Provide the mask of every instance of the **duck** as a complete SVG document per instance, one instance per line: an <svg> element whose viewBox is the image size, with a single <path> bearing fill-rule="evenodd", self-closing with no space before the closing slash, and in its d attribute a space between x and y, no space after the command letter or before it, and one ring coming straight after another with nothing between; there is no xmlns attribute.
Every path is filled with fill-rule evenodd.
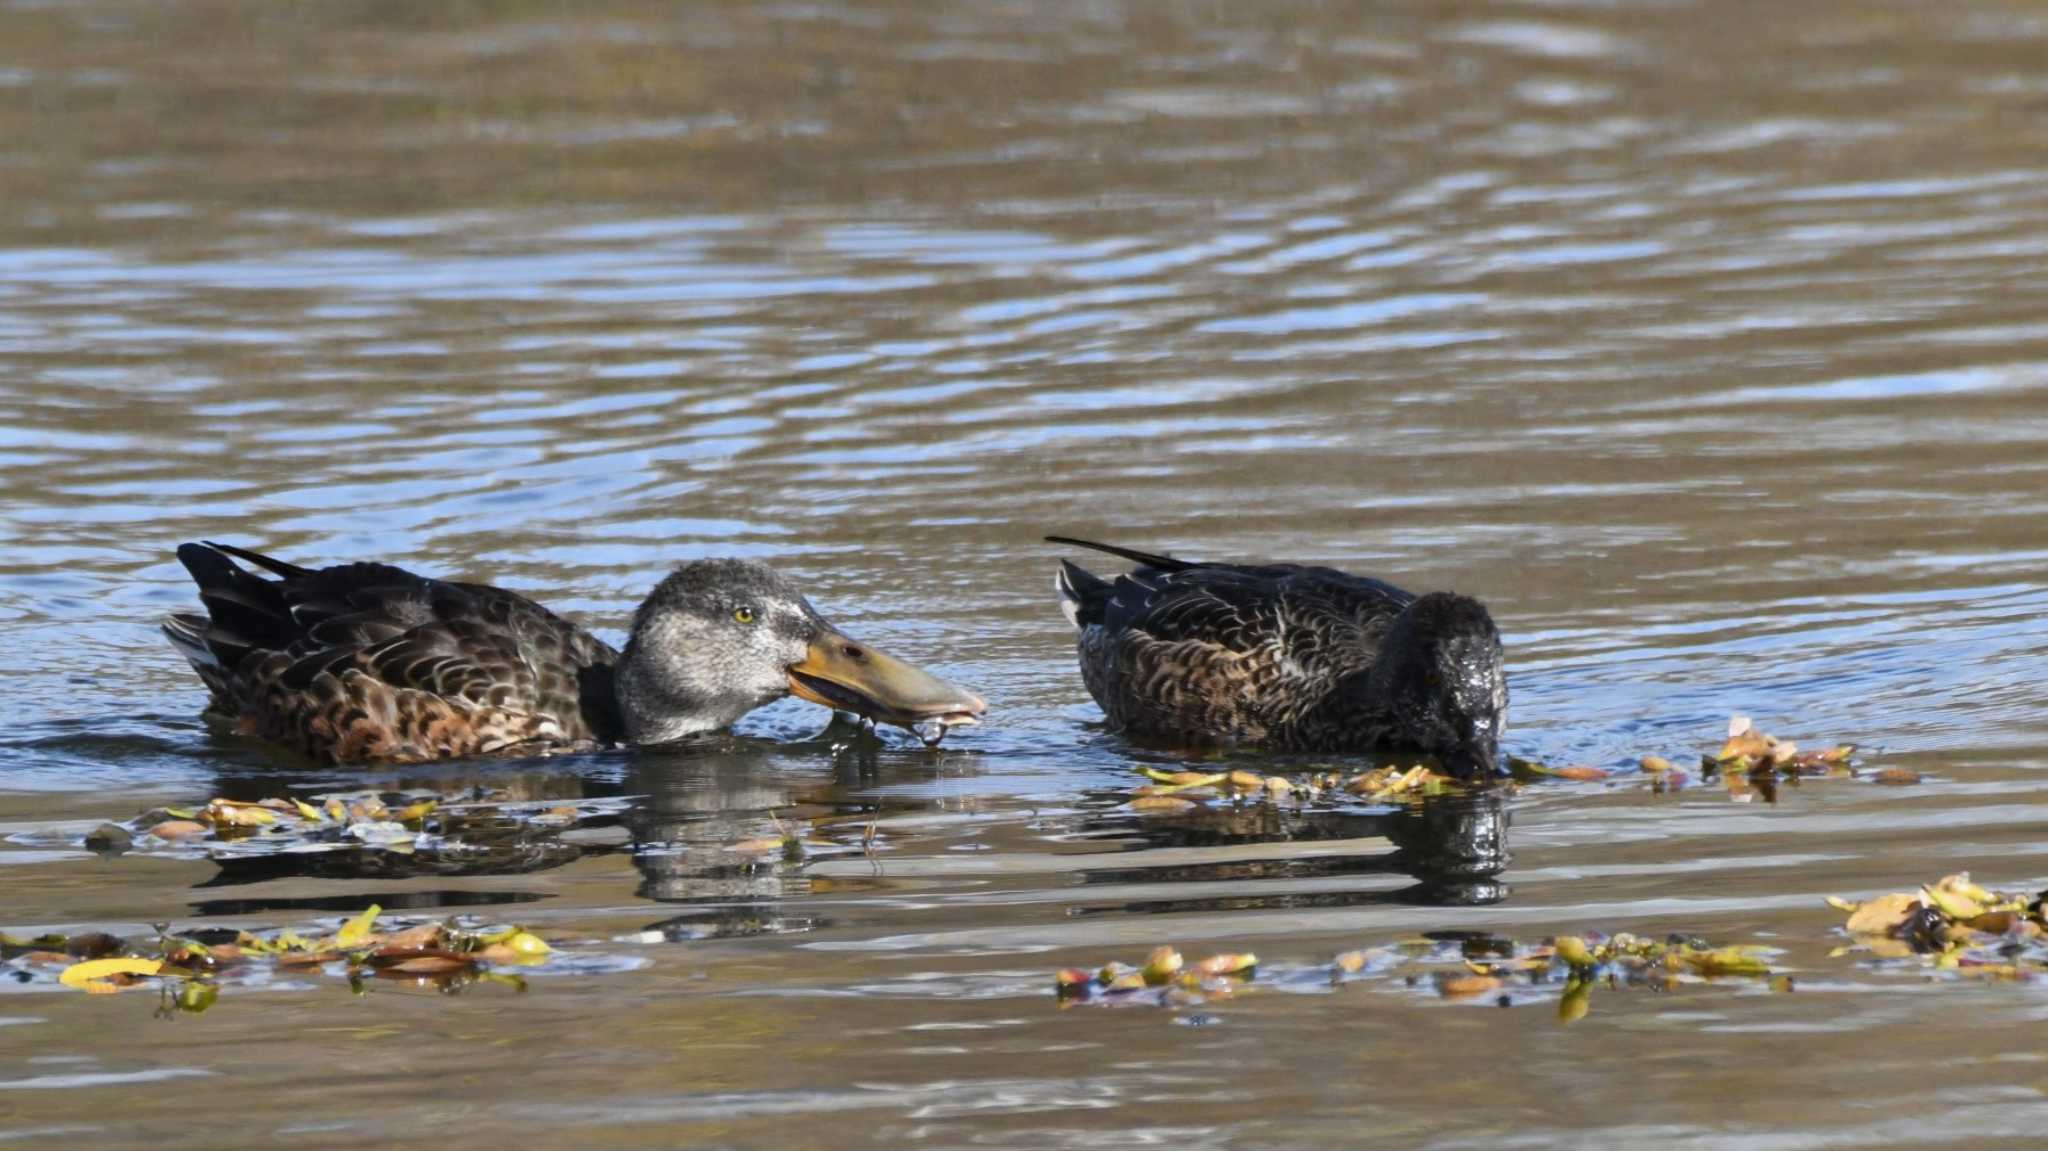
<svg viewBox="0 0 2048 1151"><path fill-rule="evenodd" d="M537 755L618 745L661 745L720 730L765 704L789 696L922 731L976 723L987 709L980 696L846 635L815 610L791 581L760 561L727 558L692 561L667 574L636 609L623 651L523 595L490 585L427 577L386 563L362 562L307 568L236 546L206 541L180 545L176 556L197 585L205 613L174 613L161 628L210 691L207 714L241 733L291 747L325 764L408 763L477 755Z"/></svg>
<svg viewBox="0 0 2048 1151"><path fill-rule="evenodd" d="M1174 744L1239 746L1310 752L1413 752L1433 757L1451 774L1464 778L1494 777L1508 710L1503 644L1485 605L1472 597L1444 590L1417 595L1389 583L1329 568L1292 563L1245 564L1201 562L1063 536L1047 536L1049 542L1111 554L1140 566L1107 580L1062 558L1054 580L1062 612L1075 629L1082 678L1113 729Z"/></svg>

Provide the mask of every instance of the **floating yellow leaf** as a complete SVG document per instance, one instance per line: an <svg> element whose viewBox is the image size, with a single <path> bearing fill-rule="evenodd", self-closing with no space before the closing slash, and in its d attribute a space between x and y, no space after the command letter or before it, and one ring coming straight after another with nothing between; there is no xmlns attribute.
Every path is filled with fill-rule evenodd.
<svg viewBox="0 0 2048 1151"><path fill-rule="evenodd" d="M276 813L265 806L217 798L209 802L201 817L218 827L253 827L270 825L277 822Z"/></svg>
<svg viewBox="0 0 2048 1151"><path fill-rule="evenodd" d="M1923 886L1920 891L1923 902L1939 911L1950 919L1961 920L1973 919L1983 913L1983 908L1967 894L1952 888L1945 882L1932 886Z"/></svg>
<svg viewBox="0 0 2048 1151"><path fill-rule="evenodd" d="M1212 785L1228 778L1227 773L1209 773L1190 771L1180 771L1170 772L1160 769L1150 767L1141 769L1141 773L1156 783L1173 786L1201 786Z"/></svg>
<svg viewBox="0 0 2048 1151"><path fill-rule="evenodd" d="M1767 962L1740 945L1711 950L1681 950L1676 957L1687 967L1699 974L1707 976L1736 975L1766 975L1770 970Z"/></svg>
<svg viewBox="0 0 2048 1151"><path fill-rule="evenodd" d="M69 965L59 976L60 982L68 986L96 992L118 990L118 985L107 981L110 976L154 976L162 970L161 960L122 957L92 960Z"/></svg>
<svg viewBox="0 0 2048 1151"><path fill-rule="evenodd" d="M1239 973L1256 967L1258 961L1256 955L1248 953L1214 955L1199 961L1192 965L1193 971L1199 975L1216 976Z"/></svg>
<svg viewBox="0 0 2048 1151"><path fill-rule="evenodd" d="M323 814L321 810L302 800L293 800L298 812L302 819L308 822L323 822Z"/></svg>
<svg viewBox="0 0 2048 1151"><path fill-rule="evenodd" d="M391 816L394 821L405 824L419 823L438 806L438 799L429 799L406 806Z"/></svg>
<svg viewBox="0 0 2048 1151"><path fill-rule="evenodd" d="M1156 949L1149 955L1141 973L1147 983L1155 985L1162 984L1170 980L1173 975L1181 970L1184 962L1182 955L1175 949L1169 946L1163 946Z"/></svg>
<svg viewBox="0 0 2048 1151"><path fill-rule="evenodd" d="M504 941L505 945L520 956L535 957L545 956L554 950L541 938L530 932L522 930L514 933Z"/></svg>
<svg viewBox="0 0 2048 1151"><path fill-rule="evenodd" d="M373 932L375 921L382 911L380 906L373 904L357 916L344 923L337 933L336 944L344 950L360 946L368 941Z"/></svg>
<svg viewBox="0 0 2048 1151"><path fill-rule="evenodd" d="M1584 939L1577 936L1558 936L1553 943L1555 955L1574 968L1581 969L1591 968L1597 965L1595 957Z"/></svg>
<svg viewBox="0 0 2048 1151"><path fill-rule="evenodd" d="M1368 955L1365 950L1354 950L1343 953L1336 957L1334 965L1338 971L1347 974L1354 974L1362 970L1367 961Z"/></svg>

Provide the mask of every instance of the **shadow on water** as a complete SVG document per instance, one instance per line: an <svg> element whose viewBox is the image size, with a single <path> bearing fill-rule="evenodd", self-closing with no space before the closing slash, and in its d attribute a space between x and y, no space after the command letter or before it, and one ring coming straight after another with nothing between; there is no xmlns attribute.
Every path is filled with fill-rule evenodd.
<svg viewBox="0 0 2048 1151"><path fill-rule="evenodd" d="M1415 882L1397 890L1347 889L1186 898L1148 898L1075 907L1072 915L1202 913L1252 909L1329 908L1379 904L1454 906L1491 904L1506 899L1511 889L1495 877L1512 861L1508 849L1509 808L1501 790L1489 789L1468 794L1435 796L1388 812L1293 808L1261 803L1240 808L1205 808L1143 822L1131 835L1135 849L1216 847L1241 844L1382 841L1385 847L1360 854L1293 854L1288 857L1094 869L1081 874L1083 885L1236 883L1269 880L1326 881L1353 878L1406 877Z"/></svg>

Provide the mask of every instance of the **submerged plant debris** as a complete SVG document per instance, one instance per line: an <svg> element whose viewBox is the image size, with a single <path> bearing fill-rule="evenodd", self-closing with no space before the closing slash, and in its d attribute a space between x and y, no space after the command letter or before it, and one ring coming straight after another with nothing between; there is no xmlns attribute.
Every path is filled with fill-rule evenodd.
<svg viewBox="0 0 2048 1151"><path fill-rule="evenodd" d="M1992 891L1977 884L1963 871L1911 892L1892 893L1858 903L1830 896L1826 902L1849 916L1843 927L1853 941L1833 954L1864 953L1882 961L1967 977L2025 981L2048 975L2048 892L2030 896Z"/></svg>
<svg viewBox="0 0 2048 1151"><path fill-rule="evenodd" d="M8 990L68 987L99 995L152 986L160 991L165 1011L203 1012L214 1003L222 987L289 986L298 977L326 976L341 979L361 993L371 980L403 981L451 994L477 984L495 984L525 991L524 974L552 964L564 974L628 970L641 964L630 958L562 953L529 929L509 924L488 924L467 916L404 924L384 921L380 907L373 905L329 929L306 934L289 928L258 932L219 928L173 933L163 924L154 936L129 938L96 931L26 938L0 932L0 972Z"/></svg>
<svg viewBox="0 0 2048 1151"><path fill-rule="evenodd" d="M1261 967L1253 955L1224 953L1190 964L1171 946L1157 947L1140 967L1111 962L1097 969L1064 968L1055 975L1055 988L1062 1005L1186 1007L1212 1003L1255 987L1318 992L1365 980L1443 1000L1513 1006L1556 1001L1560 1020L1570 1023L1588 1014L1595 989L1638 988L1664 990L1713 981L1739 980L1790 991L1792 979L1773 970L1774 948L1755 945L1713 946L1694 938L1674 935L1661 940L1627 933L1559 936L1536 945L1485 934L1448 933L1343 953L1324 964Z"/></svg>

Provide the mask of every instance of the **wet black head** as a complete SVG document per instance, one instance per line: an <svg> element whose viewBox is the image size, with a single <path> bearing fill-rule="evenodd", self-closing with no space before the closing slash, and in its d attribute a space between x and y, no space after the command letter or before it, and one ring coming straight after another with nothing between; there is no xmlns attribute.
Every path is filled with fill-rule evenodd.
<svg viewBox="0 0 2048 1151"><path fill-rule="evenodd" d="M615 681L628 741L651 744L728 726L749 711L789 694L889 722L907 725L936 719L954 725L974 722L986 706L977 697L845 635L820 615L785 577L757 561L717 558L687 564L662 580L639 609Z"/></svg>
<svg viewBox="0 0 2048 1151"><path fill-rule="evenodd" d="M1372 676L1376 686L1386 701L1395 742L1438 756L1449 772L1464 777L1485 777L1499 773L1498 745L1505 728L1508 703L1502 646L1497 628L1483 605L1473 598L1440 591L1419 597L1397 616L1383 642Z"/></svg>

